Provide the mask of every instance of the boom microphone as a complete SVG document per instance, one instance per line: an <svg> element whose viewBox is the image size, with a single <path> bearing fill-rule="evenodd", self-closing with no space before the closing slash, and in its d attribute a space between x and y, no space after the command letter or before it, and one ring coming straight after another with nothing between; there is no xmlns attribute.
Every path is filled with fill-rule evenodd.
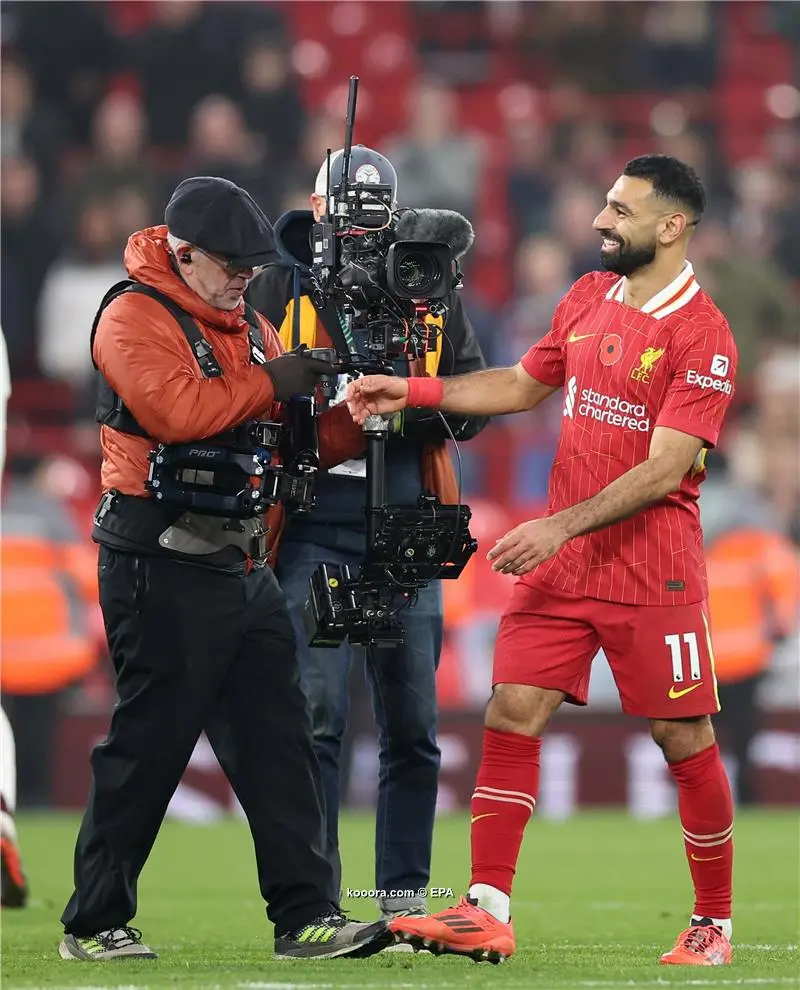
<svg viewBox="0 0 800 990"><path fill-rule="evenodd" d="M462 215L454 211L442 209L409 209L398 211L401 215L395 227L396 240L405 240L446 243L450 248L454 258L461 258L474 242L474 232L471 223Z"/></svg>

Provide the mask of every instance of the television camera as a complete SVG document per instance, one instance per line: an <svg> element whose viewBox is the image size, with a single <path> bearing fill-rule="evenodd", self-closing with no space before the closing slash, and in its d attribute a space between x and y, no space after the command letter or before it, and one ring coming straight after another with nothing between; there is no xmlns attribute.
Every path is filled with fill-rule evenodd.
<svg viewBox="0 0 800 990"><path fill-rule="evenodd" d="M335 302L348 340L360 342L344 357L329 349L315 349L310 353L333 363L337 375L394 374L393 362L398 358L421 359L438 345L447 312L446 299L463 282L458 260L472 244L473 229L465 217L451 211L395 209L393 186L382 183L375 168L351 181L350 164L359 77L351 76L340 182L332 189L330 150L327 162L326 213L312 228L312 300L318 309ZM418 591L432 580L457 578L478 546L469 531L470 508L460 503L443 506L435 496L421 495L416 506L386 504L384 461L389 422L381 416L370 416L365 423L367 552L357 575L346 566L320 565L312 576L305 615L310 645L336 647L347 637L351 643L389 646L403 642L403 628L397 613L415 603ZM325 382L324 394L331 399L336 381Z"/></svg>

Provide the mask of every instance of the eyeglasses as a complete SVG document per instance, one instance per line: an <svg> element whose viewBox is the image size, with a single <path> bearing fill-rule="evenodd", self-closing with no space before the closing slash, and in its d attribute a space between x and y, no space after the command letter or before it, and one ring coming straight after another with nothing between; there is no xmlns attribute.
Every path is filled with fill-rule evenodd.
<svg viewBox="0 0 800 990"><path fill-rule="evenodd" d="M204 255L214 262L221 268L231 277L243 276L250 278L263 271L266 266L245 266L239 265L222 257L195 246L195 250Z"/></svg>

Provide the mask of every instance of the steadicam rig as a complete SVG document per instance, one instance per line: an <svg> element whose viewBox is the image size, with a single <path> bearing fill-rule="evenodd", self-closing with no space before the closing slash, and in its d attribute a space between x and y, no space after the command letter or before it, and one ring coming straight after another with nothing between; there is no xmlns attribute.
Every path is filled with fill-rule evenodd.
<svg viewBox="0 0 800 990"><path fill-rule="evenodd" d="M463 282L457 259L473 244L473 229L465 217L447 210L396 210L393 185L382 182L379 169L369 166L362 181L351 181L350 166L358 84L354 75L350 84L340 182L332 188L330 151L326 192L327 213L312 229L312 299L317 309L335 303L346 339L355 343L347 357L326 349L311 352L333 364L337 375L393 374L396 359L420 359L440 346L448 310L447 299ZM403 641L403 626L397 614L414 604L420 589L436 579L457 578L478 546L469 533L470 508L462 504L443 505L432 495L420 495L416 505L386 505L384 460L389 424L382 416L371 416L364 425L366 452L366 554L357 575L347 566L321 565L312 576L305 616L310 645L337 647L345 638L356 644L393 645ZM334 396L334 380L322 385L328 398Z"/></svg>

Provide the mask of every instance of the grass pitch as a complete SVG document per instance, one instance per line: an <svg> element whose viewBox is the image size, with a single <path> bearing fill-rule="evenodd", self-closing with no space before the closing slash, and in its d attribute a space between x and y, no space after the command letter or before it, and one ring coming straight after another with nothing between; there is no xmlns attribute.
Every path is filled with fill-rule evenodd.
<svg viewBox="0 0 800 990"><path fill-rule="evenodd" d="M586 814L564 823L533 820L528 829L512 904L518 948L516 956L499 967L424 953L381 954L366 961L333 960L328 962L276 961L271 957L272 937L257 890L252 849L246 825L233 821L206 828L168 823L163 829L141 881L137 925L162 958L102 964L61 961L55 953L60 934L58 917L71 890L71 858L78 822L74 816L30 816L19 821L22 848L32 887L32 904L23 911L2 912L2 988L37 987L126 988L240 988L244 990L469 990L473 987L554 988L800 986L798 940L800 869L798 819L794 813L760 812L739 815L736 828L735 962L731 967L701 968L659 967L658 959L687 921L692 898L679 827L675 821L637 822L620 813ZM466 816L443 817L437 823L432 884L462 893L468 878L468 828ZM342 825L345 884L355 889L372 887L372 817L348 816ZM344 905L365 920L377 916L373 903L352 900ZM435 910L451 900L432 901Z"/></svg>

